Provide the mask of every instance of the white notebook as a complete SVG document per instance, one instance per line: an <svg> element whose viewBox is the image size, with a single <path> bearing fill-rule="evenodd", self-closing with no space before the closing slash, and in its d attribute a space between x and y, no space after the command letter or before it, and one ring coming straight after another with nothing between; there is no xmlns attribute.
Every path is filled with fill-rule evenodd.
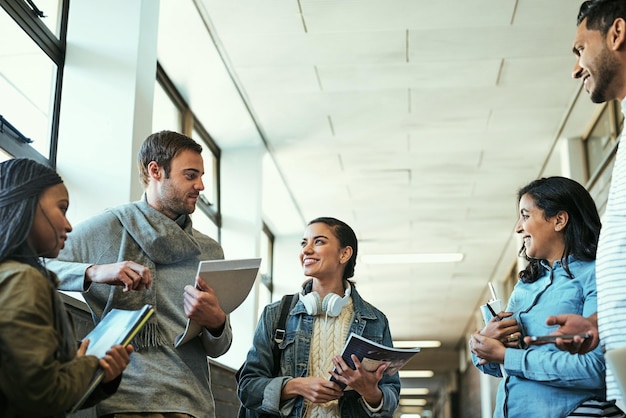
<svg viewBox="0 0 626 418"><path fill-rule="evenodd" d="M623 401L626 401L626 347L622 347L610 350L605 353L605 358L608 366L611 370L615 377L618 384L620 388Z"/></svg>

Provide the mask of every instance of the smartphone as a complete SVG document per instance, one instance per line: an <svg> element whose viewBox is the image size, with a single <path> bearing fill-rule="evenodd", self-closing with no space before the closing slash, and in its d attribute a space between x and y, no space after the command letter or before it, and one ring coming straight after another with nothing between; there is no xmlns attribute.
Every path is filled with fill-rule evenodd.
<svg viewBox="0 0 626 418"><path fill-rule="evenodd" d="M583 338L588 338L591 336L587 333L581 333L579 334L573 334L553 335L535 336L531 336L530 339L533 342L556 342L556 338L560 338L566 340L570 340L577 336Z"/></svg>

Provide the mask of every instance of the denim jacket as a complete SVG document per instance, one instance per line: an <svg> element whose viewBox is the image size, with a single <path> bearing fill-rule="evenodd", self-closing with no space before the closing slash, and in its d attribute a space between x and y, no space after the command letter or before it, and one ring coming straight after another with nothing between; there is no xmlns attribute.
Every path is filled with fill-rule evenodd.
<svg viewBox="0 0 626 418"><path fill-rule="evenodd" d="M293 377L307 377L310 345L315 317L308 315L302 302L298 301L290 312L287 321L285 338L281 344L281 372L279 377L271 377L274 364L272 349L275 323L279 314L279 302L275 302L265 307L256 329L252 347L240 372L238 395L244 406L249 409L282 417L301 417L303 413L304 399L300 396L281 402L280 397L283 386ZM398 405L400 386L399 376L396 372L393 376L385 374L379 383L383 396L383 407L379 412L373 413L366 407L360 395L355 391L346 391L343 397L339 399L340 417L345 418L368 417L384 417L391 418ZM351 294L355 313L348 333L353 332L383 345L393 346L387 318L383 313L362 299L353 286Z"/></svg>
<svg viewBox="0 0 626 418"><path fill-rule="evenodd" d="M494 417L518 417L527 416L551 418L565 417L581 403L590 399L605 400L605 361L600 347L589 353L581 355L559 350L553 343L523 348L506 348L504 369L507 376L499 383ZM570 278L560 262L555 262L553 268L543 262L544 274L534 283L518 282L511 295L507 309L520 324L524 335L545 335L554 332L557 327L545 325L547 316L570 313L588 316L597 311L597 300L595 278L595 261L582 261L569 257L569 268L574 278ZM482 366L478 365L476 356L472 354L474 364L483 372L498 377L502 377L498 364L492 363Z"/></svg>

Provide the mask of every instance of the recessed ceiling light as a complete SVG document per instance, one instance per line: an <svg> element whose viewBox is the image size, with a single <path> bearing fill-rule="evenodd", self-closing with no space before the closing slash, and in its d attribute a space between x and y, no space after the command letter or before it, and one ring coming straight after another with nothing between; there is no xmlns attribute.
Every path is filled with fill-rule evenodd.
<svg viewBox="0 0 626 418"><path fill-rule="evenodd" d="M402 387L400 393L402 397L402 395L406 396L417 395L417 396L424 395L428 395L429 393L429 389L427 388L408 388Z"/></svg>
<svg viewBox="0 0 626 418"><path fill-rule="evenodd" d="M421 407L415 407L411 406L409 407L404 407L402 408L402 412L400 416L400 418L422 418L421 412L423 412ZM424 417L426 416L425 414Z"/></svg>
<svg viewBox="0 0 626 418"><path fill-rule="evenodd" d="M412 348L416 347L425 348L436 348L441 347L442 344L441 341L435 340L417 340L413 341L404 340L400 341L394 341L393 344L395 348Z"/></svg>
<svg viewBox="0 0 626 418"><path fill-rule="evenodd" d="M418 399L420 398L412 399L404 398L399 400L399 404L403 406L424 406L428 403L426 399Z"/></svg>
<svg viewBox="0 0 626 418"><path fill-rule="evenodd" d="M458 262L463 260L464 256L462 253L415 253L409 254L367 254L361 255L361 261L365 264L387 264L410 263L443 263Z"/></svg>
<svg viewBox="0 0 626 418"><path fill-rule="evenodd" d="M434 372L431 370L399 370L400 377L403 378L429 378L433 376Z"/></svg>

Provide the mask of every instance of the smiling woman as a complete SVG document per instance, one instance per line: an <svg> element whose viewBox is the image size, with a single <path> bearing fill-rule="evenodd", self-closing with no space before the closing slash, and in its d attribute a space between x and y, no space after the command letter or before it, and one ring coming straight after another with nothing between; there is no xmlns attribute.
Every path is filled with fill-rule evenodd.
<svg viewBox="0 0 626 418"><path fill-rule="evenodd" d="M309 416L344 417L369 416L392 417L398 405L400 382L398 374L385 374L386 364L373 371L367 371L353 354L352 359L357 368L353 369L345 363L340 354L349 334L354 332L377 343L392 347L392 342L388 321L382 312L361 298L350 278L354 276L359 243L354 232L346 223L334 218L322 217L310 221L301 240L300 260L306 280L286 324L285 335L281 347L283 354L277 365L272 352L274 325L280 306L278 302L266 306L257 326L252 347L239 373L238 394L242 404L238 417L257 416L274 416L297 417ZM342 391L347 384L354 390Z"/></svg>
<svg viewBox="0 0 626 418"><path fill-rule="evenodd" d="M512 292L506 311L501 313L470 339L473 363L484 373L503 378L503 372L509 376L499 384L494 417L527 415L529 406L533 404L533 416L541 417L590 416L603 415L588 415L588 408L603 408L605 367L601 348L580 356L573 356L551 344L527 346L518 338L508 338L512 335L549 335L553 330L546 323L546 318L551 315L569 313L587 316L597 311L597 297L595 279L595 259L601 223L594 201L584 187L573 180L562 177L550 177L533 181L519 190L519 219L515 231L523 237L523 245L519 253L529 261L527 267L519 273L520 280ZM614 405L607 403L616 416L622 416Z"/></svg>

